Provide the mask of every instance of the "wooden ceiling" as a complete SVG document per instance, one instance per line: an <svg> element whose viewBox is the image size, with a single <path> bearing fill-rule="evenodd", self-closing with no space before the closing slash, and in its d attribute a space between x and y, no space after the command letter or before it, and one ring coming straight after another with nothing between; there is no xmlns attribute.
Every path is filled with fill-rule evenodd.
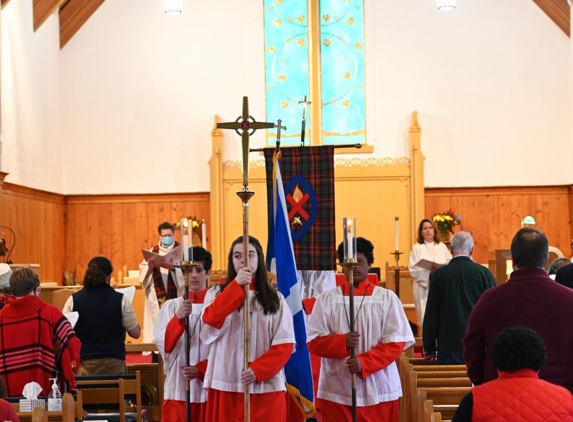
<svg viewBox="0 0 573 422"><path fill-rule="evenodd" d="M44 23L51 14L59 8L60 28L60 48L63 48L67 43L101 5L106 0L33 0L34 32ZM570 36L570 7L567 0L533 0L539 7L567 36ZM3 9L11 0L0 0Z"/></svg>
<svg viewBox="0 0 573 422"><path fill-rule="evenodd" d="M567 0L532 0L537 4L541 10L543 10L554 23L568 36L570 36L570 7Z"/></svg>

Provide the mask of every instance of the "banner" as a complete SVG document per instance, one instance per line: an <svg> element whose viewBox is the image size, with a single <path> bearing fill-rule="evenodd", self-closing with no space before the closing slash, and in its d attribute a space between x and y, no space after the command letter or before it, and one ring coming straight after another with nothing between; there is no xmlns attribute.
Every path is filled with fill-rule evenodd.
<svg viewBox="0 0 573 422"><path fill-rule="evenodd" d="M308 147L282 148L280 161L282 176L285 182L284 192L287 215L287 221L293 244L298 270L336 270L336 265L334 172L334 146L321 146L319 147ZM273 187L275 183L273 177L273 148L269 148L264 151L266 165L269 245L273 244L272 238L274 231L273 224Z"/></svg>

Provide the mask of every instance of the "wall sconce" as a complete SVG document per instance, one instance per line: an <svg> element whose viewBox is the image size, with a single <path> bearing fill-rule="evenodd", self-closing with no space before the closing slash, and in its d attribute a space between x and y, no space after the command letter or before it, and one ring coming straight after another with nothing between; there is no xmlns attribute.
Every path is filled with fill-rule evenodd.
<svg viewBox="0 0 573 422"><path fill-rule="evenodd" d="M526 225L528 226L533 225L537 224L536 223L535 219L531 216L527 216L521 220L521 228L522 228Z"/></svg>
<svg viewBox="0 0 573 422"><path fill-rule="evenodd" d="M447 11L456 9L456 0L437 0L437 6L439 10Z"/></svg>
<svg viewBox="0 0 573 422"><path fill-rule="evenodd" d="M182 8L183 0L164 0L164 9L166 14L169 15L177 15L182 13Z"/></svg>

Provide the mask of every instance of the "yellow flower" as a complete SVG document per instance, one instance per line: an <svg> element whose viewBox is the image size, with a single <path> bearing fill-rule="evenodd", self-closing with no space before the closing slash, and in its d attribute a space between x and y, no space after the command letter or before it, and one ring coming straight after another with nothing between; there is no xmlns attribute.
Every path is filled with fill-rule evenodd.
<svg viewBox="0 0 573 422"><path fill-rule="evenodd" d="M197 220L193 220L192 225L192 229L194 230L198 228L199 226L199 222Z"/></svg>

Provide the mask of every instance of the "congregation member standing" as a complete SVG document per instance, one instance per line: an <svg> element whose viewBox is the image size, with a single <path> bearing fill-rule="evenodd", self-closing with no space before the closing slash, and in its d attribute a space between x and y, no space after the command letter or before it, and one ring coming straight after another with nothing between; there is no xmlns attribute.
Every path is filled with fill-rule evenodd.
<svg viewBox="0 0 573 422"><path fill-rule="evenodd" d="M249 235L248 256L243 257L243 237L237 238L232 244L228 257L228 273L226 283L209 288L205 298L202 319L201 341L211 346L204 383L208 393L206 422L228 422L243 421L243 396L244 386L250 386L250 422L284 422L286 418L285 378L283 368L294 350L295 339L292 314L283 296L269 285L261 243L255 238ZM245 295L243 288L249 285L250 321L250 344L249 369L243 370L244 305Z"/></svg>
<svg viewBox="0 0 573 422"><path fill-rule="evenodd" d="M539 371L539 378L557 385L564 387L573 393L573 325L568 324L573 306L573 290L560 285L550 278L544 268L548 258L548 240L544 233L534 228L528 227L519 230L511 242L510 251L514 269L508 281L483 293L469 317L467 331L463 341L464 359L468 369L468 376L474 385L480 385L498 377L498 373L491 358L492 338L508 327L521 326L532 329L539 333L546 345L548 353L547 364Z"/></svg>
<svg viewBox="0 0 573 422"><path fill-rule="evenodd" d="M0 309L11 299L15 298L11 293L10 282L9 282L12 271L9 265L5 263L0 263Z"/></svg>
<svg viewBox="0 0 573 422"><path fill-rule="evenodd" d="M153 340L155 323L159 310L165 301L179 297L183 295L184 283L184 278L180 269L169 266L163 267L158 265L153 261L148 262L144 260L140 265L140 270L139 277L142 288L145 292L145 297L144 320L143 324L144 330L142 339L143 343L151 343ZM158 225L159 243L151 248L151 251L162 256L166 255L179 245L174 239L174 226L166 221Z"/></svg>
<svg viewBox="0 0 573 422"><path fill-rule="evenodd" d="M205 422L206 393L203 387L203 381L206 370L209 346L202 343L200 339L200 334L202 326L201 315L208 281L212 265L212 258L210 252L201 247L193 247L189 254L197 266L193 267L189 275L189 299L185 301L183 297L167 300L160 311L156 321L154 341L164 361L165 378L164 397L162 408L162 420L172 422L185 422L186 410L186 381L190 380L190 413L192 422ZM189 360L190 366L186 367L185 332L185 318L189 319Z"/></svg>
<svg viewBox="0 0 573 422"><path fill-rule="evenodd" d="M429 279L429 292L423 326L423 339L424 357L431 360L435 360L437 350L437 364L464 364L462 340L465 334L470 313L482 294L486 290L495 286L495 282L490 270L472 261L473 241L471 234L462 230L453 236L451 242L453 257L448 264L432 272Z"/></svg>
<svg viewBox="0 0 573 422"><path fill-rule="evenodd" d="M359 421L374 421L395 422L399 421L399 399L402 395L401 383L395 362L404 349L414 344L414 338L400 299L391 291L368 282L366 274L374 261L372 242L359 236L356 240L358 266L354 268L355 316L349 316L349 285L345 284L322 293L318 298L309 319L307 333L309 351L322 358L317 396L323 422L352 421L351 374L357 374L357 413ZM341 263L344 258L343 243L338 246L338 258ZM355 318L355 332L350 332L350 317ZM356 348L356 358L349 357L351 348Z"/></svg>
<svg viewBox="0 0 573 422"><path fill-rule="evenodd" d="M110 261L102 256L91 258L83 280L83 288L69 297L63 308L63 312L78 312L79 318L75 328L76 335L82 343L81 352L81 363L77 371L77 375L118 375L127 374L125 359L126 354L125 343L126 332L135 339L139 338L141 329L136 317L131 301L123 294L116 291L109 285L113 271L113 267Z"/></svg>
<svg viewBox="0 0 573 422"><path fill-rule="evenodd" d="M35 271L28 267L15 269L10 278L10 285L12 292L16 298L4 306L0 312L0 348L2 355L0 362L0 375L5 382L7 395L11 397L21 396L24 387L28 382L36 381L42 388L41 395L49 395L52 383L49 379L56 377L60 391L76 392L75 378L72 368L74 363L79 361L81 344L70 323L58 308L42 301L39 296L41 290L39 276Z"/></svg>
<svg viewBox="0 0 573 422"><path fill-rule="evenodd" d="M417 265L422 259L441 266L451 259L451 254L446 245L440 242L440 239L434 224L430 219L423 219L419 224L417 241L413 246L410 254L408 267L411 275L414 280L413 287L413 293L420 330L422 330L427 299L430 274L433 269L423 268Z"/></svg>

